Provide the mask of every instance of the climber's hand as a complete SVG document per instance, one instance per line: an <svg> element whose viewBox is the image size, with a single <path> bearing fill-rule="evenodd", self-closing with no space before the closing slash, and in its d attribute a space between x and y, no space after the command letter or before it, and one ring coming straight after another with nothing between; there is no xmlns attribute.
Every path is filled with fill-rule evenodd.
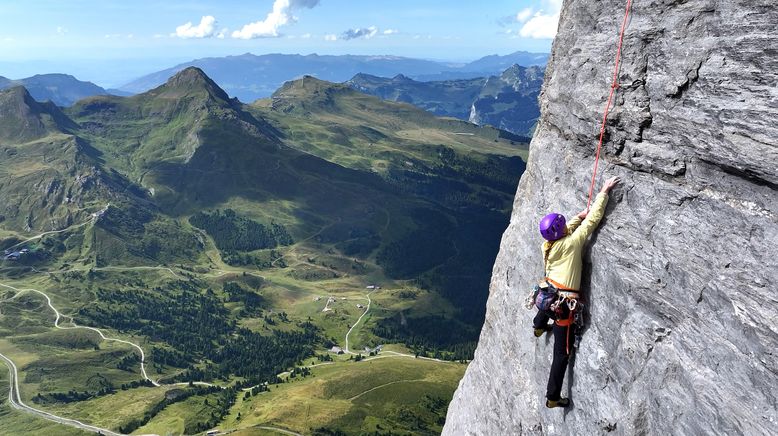
<svg viewBox="0 0 778 436"><path fill-rule="evenodd" d="M588 207L587 209L579 213L579 214L576 216L582 220L586 218L589 212L589 211Z"/></svg>
<svg viewBox="0 0 778 436"><path fill-rule="evenodd" d="M610 190L621 181L619 177L612 177L605 181L601 190L602 193L609 193Z"/></svg>

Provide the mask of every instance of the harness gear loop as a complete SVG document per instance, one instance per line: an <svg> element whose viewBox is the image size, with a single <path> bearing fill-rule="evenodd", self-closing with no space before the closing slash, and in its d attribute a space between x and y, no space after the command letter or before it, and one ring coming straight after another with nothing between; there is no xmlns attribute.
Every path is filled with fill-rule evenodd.
<svg viewBox="0 0 778 436"><path fill-rule="evenodd" d="M591 204L596 178L601 148L604 140L605 128L613 96L617 88L619 87L618 76L622 49L623 39L631 8L632 0L627 0L625 13L621 28L615 60L612 83L605 108L600 130L599 140L597 148L594 167L587 204L587 211Z"/></svg>

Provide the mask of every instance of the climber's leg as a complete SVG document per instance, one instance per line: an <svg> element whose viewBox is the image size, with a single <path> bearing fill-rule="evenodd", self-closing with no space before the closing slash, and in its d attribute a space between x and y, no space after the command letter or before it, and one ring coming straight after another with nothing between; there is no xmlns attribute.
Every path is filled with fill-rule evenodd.
<svg viewBox="0 0 778 436"><path fill-rule="evenodd" d="M553 401L558 401L560 398L564 377L569 359L568 346L568 337L571 333L572 326L560 326L555 324L553 327L554 339L554 345L553 358L547 388L547 399Z"/></svg>
<svg viewBox="0 0 778 436"><path fill-rule="evenodd" d="M552 325L547 323L550 318L546 313L539 310L533 321L534 333L534 337L541 337L544 333L552 330Z"/></svg>
<svg viewBox="0 0 778 436"><path fill-rule="evenodd" d="M539 310L534 318L533 323L533 327L537 329L540 328L544 328L549 325L548 322L550 318L546 312L542 311Z"/></svg>

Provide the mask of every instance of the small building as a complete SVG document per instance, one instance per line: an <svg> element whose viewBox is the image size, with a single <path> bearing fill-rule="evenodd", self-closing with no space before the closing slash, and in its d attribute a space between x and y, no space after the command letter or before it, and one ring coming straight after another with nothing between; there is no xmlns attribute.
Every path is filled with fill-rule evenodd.
<svg viewBox="0 0 778 436"><path fill-rule="evenodd" d="M20 250L20 253L24 254L29 252L29 249L28 248L24 248Z"/></svg>
<svg viewBox="0 0 778 436"><path fill-rule="evenodd" d="M374 285L370 285L366 286L366 289L376 289L376 286Z"/></svg>
<svg viewBox="0 0 778 436"><path fill-rule="evenodd" d="M344 354L344 353L341 347L337 346L333 346L330 350L330 352L340 355L340 354Z"/></svg>
<svg viewBox="0 0 778 436"><path fill-rule="evenodd" d="M360 309L364 308L365 307L361 304L357 304L356 307Z"/></svg>
<svg viewBox="0 0 778 436"><path fill-rule="evenodd" d="M19 252L13 252L5 256L5 260L16 261L21 257L21 253Z"/></svg>

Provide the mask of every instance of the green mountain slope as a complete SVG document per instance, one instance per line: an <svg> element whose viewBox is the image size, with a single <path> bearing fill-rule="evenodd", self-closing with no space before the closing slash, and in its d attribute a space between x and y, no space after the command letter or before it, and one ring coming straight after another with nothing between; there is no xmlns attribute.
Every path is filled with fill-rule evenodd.
<svg viewBox="0 0 778 436"><path fill-rule="evenodd" d="M19 231L50 230L65 227L99 209L111 201L120 201L126 194L130 186L122 177L108 172L100 165L99 152L71 133L78 127L53 104L36 102L24 88L16 87L0 92L0 144L3 156L3 164L0 168L0 200L4 206L1 212L3 228Z"/></svg>
<svg viewBox="0 0 778 436"><path fill-rule="evenodd" d="M403 359L407 371L392 371L391 363L360 366L362 372L378 371L371 380L338 395L337 414L306 423L268 409L261 412L285 427L312 434L314 425L358 434L366 420L411 431L415 421L437 429L462 368L458 363L413 359L414 355L460 360L471 358L485 309L489 275L528 148L500 130L436 116L410 105L383 101L343 86L306 77L286 84L270 99L246 106L228 96L201 71L190 67L149 92L130 97L100 96L88 98L61 112L54 106L37 105L20 91L0 107L0 122L15 126L0 142L11 163L1 168L0 195L9 211L0 223L0 249L31 249L17 259L0 261L0 286L0 312L0 352L20 364L23 399L44 409L119 431L204 431L225 419L234 427L267 423L256 418L241 420L239 413L261 410L261 383L298 383L290 392L311 396L315 408L328 403L305 367L317 362L327 366L321 377L346 380L363 358ZM49 309L39 295L21 288L45 291L69 322L96 327L128 342L107 344L82 329L65 338L55 336ZM423 381L408 395L392 399L391 407L417 412L421 422L366 401L416 371ZM231 389L186 387L188 381L207 382ZM141 379L140 365L159 386ZM197 412L206 400L212 402L204 416ZM143 363L132 343L146 351Z"/></svg>
<svg viewBox="0 0 778 436"><path fill-rule="evenodd" d="M392 192L399 193L408 199L422 199L423 207L403 207L406 212L398 214L387 211L388 216L411 217L411 226L395 225L390 229L395 239L383 240L375 258L390 276L403 279L416 278L445 295L463 311L461 318L477 326L483 311L481 289L486 289L492 246L498 241L518 175L523 171L523 161L517 156L526 155L526 146L502 137L510 135L489 127L482 128L459 120L439 118L411 105L385 101L358 92L344 85L334 84L309 77L286 83L269 100L261 100L252 105L254 113L269 120L284 136L285 144L356 170L379 176Z"/></svg>

